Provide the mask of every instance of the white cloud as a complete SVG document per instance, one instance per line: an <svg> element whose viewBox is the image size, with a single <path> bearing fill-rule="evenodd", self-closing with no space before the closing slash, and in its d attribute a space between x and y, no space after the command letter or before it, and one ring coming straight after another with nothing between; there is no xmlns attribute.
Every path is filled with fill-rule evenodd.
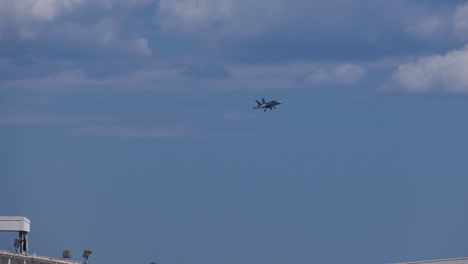
<svg viewBox="0 0 468 264"><path fill-rule="evenodd" d="M13 114L15 115L7 114L0 114L0 125L8 125L15 124L13 125L36 124L40 124L51 123L57 120L54 117L41 115L33 114Z"/></svg>
<svg viewBox="0 0 468 264"><path fill-rule="evenodd" d="M95 126L85 126L74 129L74 133L84 135L105 136L109 136L121 138L133 138L146 139L167 138L171 138L176 137L181 135L178 129L167 128L143 127L131 127L127 126L105 125L97 125Z"/></svg>
<svg viewBox="0 0 468 264"><path fill-rule="evenodd" d="M262 65L218 65L229 74L229 78L193 78L180 74L188 68L184 65L175 66L164 63L152 65L129 74L119 75L113 75L103 79L92 79L82 70L78 67L68 67L46 77L40 78L20 80L8 80L3 82L2 86L12 88L54 90L83 88L90 87L112 87L112 89L170 89L180 87L201 87L209 89L227 89L266 90L289 89L305 83L312 84L337 84L346 85L353 84L361 80L365 74L365 68L358 65L345 63L331 66L310 62L297 62L288 64ZM323 77L318 76L323 73ZM314 69L311 73L310 69Z"/></svg>
<svg viewBox="0 0 468 264"><path fill-rule="evenodd" d="M20 3L26 3L26 7L30 10L32 15L40 20L47 21L51 21L55 19L60 12L67 11L71 10L75 5L81 3L83 0L31 0L27 1L15 1L15 5L25 7Z"/></svg>
<svg viewBox="0 0 468 264"><path fill-rule="evenodd" d="M154 1L156 0L130 0L132 1L126 0L94 0L92 1L88 1L92 4L97 4L109 10L122 7L123 8L132 8L138 6L145 6Z"/></svg>
<svg viewBox="0 0 468 264"><path fill-rule="evenodd" d="M126 45L128 45L128 49L132 51L137 55L142 56L148 56L152 55L152 50L149 46L149 43L147 39L143 38L138 38L136 39L128 40Z"/></svg>
<svg viewBox="0 0 468 264"><path fill-rule="evenodd" d="M211 26L217 23L222 23L230 19L232 10L232 0L161 0L159 3L159 7L157 15L163 29L170 30L174 29L189 32L195 32Z"/></svg>
<svg viewBox="0 0 468 264"><path fill-rule="evenodd" d="M425 17L420 21L419 21L413 25L409 25L406 29L411 35L413 35L421 37L428 37L432 36L437 32L443 29L444 29L445 23L444 19L443 17L433 16L428 16L430 17Z"/></svg>
<svg viewBox="0 0 468 264"><path fill-rule="evenodd" d="M59 16L62 14L70 11L81 4L84 0L4 0L0 0L0 36L4 36L7 32L23 40L35 39L45 23L54 21Z"/></svg>
<svg viewBox="0 0 468 264"><path fill-rule="evenodd" d="M133 74L113 75L107 78L97 79L90 78L83 69L71 69L63 69L57 72L44 77L36 78L18 79L6 80L0 83L0 87L12 89L22 89L42 91L59 90L64 90L98 88L127 89L158 89L162 86L154 84L182 84L177 69L166 70L162 69L148 69L135 71ZM161 88L173 86L167 85Z"/></svg>
<svg viewBox="0 0 468 264"><path fill-rule="evenodd" d="M15 109L10 109L0 108L0 125L27 125L60 123L63 124L70 124L79 122L80 118L73 116L58 115L54 114L42 113L37 113L37 111L31 111Z"/></svg>
<svg viewBox="0 0 468 264"><path fill-rule="evenodd" d="M147 40L144 38L140 38L125 40L120 39L119 34L120 27L115 21L110 18L104 18L93 28L91 30L81 29L77 29L85 35L89 34L88 39L97 39L98 41L111 49L114 49L120 52L130 53L141 56L148 56L152 54L152 51Z"/></svg>
<svg viewBox="0 0 468 264"><path fill-rule="evenodd" d="M307 84L338 84L349 85L354 84L360 81L366 74L366 70L362 66L354 64L348 63L344 63L331 67L319 66L307 74L301 81Z"/></svg>
<svg viewBox="0 0 468 264"><path fill-rule="evenodd" d="M440 9L424 9L424 8L413 14L414 18L407 19L405 31L413 37L431 39L433 43L441 39L445 42L448 39L452 39L455 41L464 41L468 40L468 2L448 9L444 8Z"/></svg>
<svg viewBox="0 0 468 264"><path fill-rule="evenodd" d="M181 123L175 122L170 125L149 126L133 125L88 125L78 126L72 129L72 133L80 135L98 136L133 139L157 139L180 138L197 138L218 137L249 136L250 134L243 132L234 131L227 127L210 127L206 125L202 125L195 123ZM228 118L234 117L232 119L227 119L234 122L240 118L238 115L233 116L228 113Z"/></svg>
<svg viewBox="0 0 468 264"><path fill-rule="evenodd" d="M339 65L338 66L332 69L332 75L335 82L345 84L353 84L361 80L364 76L366 74L366 70L361 66L354 64L347 63Z"/></svg>
<svg viewBox="0 0 468 264"><path fill-rule="evenodd" d="M84 72L80 70L70 71L63 70L52 75L40 78L31 79L13 80L9 80L1 83L3 87L17 88L21 89L42 90L67 90L76 88L81 85L91 84L91 82L86 79Z"/></svg>
<svg viewBox="0 0 468 264"><path fill-rule="evenodd" d="M98 55L111 55L117 57L129 55L133 55L146 57L151 55L152 51L146 38L141 38L128 39L122 38L120 33L121 29L119 24L114 19L109 17L106 17L101 19L98 23L92 26L70 25L63 26L52 33L60 41L64 41L66 44L65 48L69 48L71 53L78 51L84 53L91 53L98 51Z"/></svg>
<svg viewBox="0 0 468 264"><path fill-rule="evenodd" d="M103 54L115 56L124 55L149 56L153 53L147 38L141 37L137 33L127 34L121 28L129 28L120 19L116 16L121 13L128 14L132 8L141 8L155 0L137 0L133 1L115 0L98 0L94 1L74 0L0 0L0 38L5 41L6 46L12 46L13 51L17 40L22 40L26 44L32 45L26 50L34 50L37 56L43 51L53 55L62 54ZM89 9L95 10L93 15L87 16ZM70 14L78 15L66 17ZM55 48L61 46L60 50ZM60 23L57 18L61 18Z"/></svg>
<svg viewBox="0 0 468 264"><path fill-rule="evenodd" d="M468 40L468 3L466 3L466 4L458 6L455 12L453 19L453 25L456 36L464 40Z"/></svg>
<svg viewBox="0 0 468 264"><path fill-rule="evenodd" d="M393 81L397 89L409 92L423 92L438 91L454 93L468 93L468 45L462 49L452 51L443 56L438 55L422 57L414 62L400 65L393 75Z"/></svg>

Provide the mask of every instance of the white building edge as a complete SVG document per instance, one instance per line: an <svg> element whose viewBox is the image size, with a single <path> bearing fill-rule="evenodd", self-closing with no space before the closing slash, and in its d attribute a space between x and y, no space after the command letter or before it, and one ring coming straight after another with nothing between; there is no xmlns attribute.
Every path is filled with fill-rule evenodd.
<svg viewBox="0 0 468 264"><path fill-rule="evenodd" d="M15 247L15 252L0 250L0 264L81 264L86 263L89 256L92 252L88 250L83 251L84 262L71 261L71 251L67 250L64 250L63 255L63 259L32 255L28 255L28 235L30 231L30 226L31 222L28 218L20 216L0 216L0 232L18 232L19 236L12 243Z"/></svg>
<svg viewBox="0 0 468 264"><path fill-rule="evenodd" d="M466 258L462 258L444 259L436 260L418 261L412 262L394 263L395 264L468 264L468 257L464 257Z"/></svg>
<svg viewBox="0 0 468 264"><path fill-rule="evenodd" d="M0 250L0 264L83 264L83 262L72 261L67 259L60 259L56 258L46 257L31 255L27 255L20 253L11 252Z"/></svg>

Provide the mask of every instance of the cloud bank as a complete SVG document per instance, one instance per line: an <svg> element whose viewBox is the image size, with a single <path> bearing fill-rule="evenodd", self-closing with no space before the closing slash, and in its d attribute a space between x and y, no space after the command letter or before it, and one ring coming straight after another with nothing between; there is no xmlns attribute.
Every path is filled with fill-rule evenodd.
<svg viewBox="0 0 468 264"><path fill-rule="evenodd" d="M468 45L461 49L449 52L444 55L438 55L422 57L413 62L400 65L393 75L393 80L399 90L416 93L429 92L468 93Z"/></svg>
<svg viewBox="0 0 468 264"><path fill-rule="evenodd" d="M164 87L245 87L249 89L278 89L298 86L327 85L351 86L373 76L369 65L384 58L402 61L406 57L417 58L410 62L401 63L393 74L390 67L385 68L392 83L400 91L422 92L429 91L464 92L466 88L464 73L466 48L462 48L468 40L468 3L461 1L444 4L439 1L406 1L400 0L379 2L364 0L357 5L351 0L310 1L302 0L260 0L255 2L244 0L139 0L135 1L115 0L86 1L82 0L0 0L0 36L3 46L0 52L0 86L5 87L52 87L57 90L60 86L91 87L99 86Z"/></svg>
<svg viewBox="0 0 468 264"><path fill-rule="evenodd" d="M329 67L318 67L309 73L304 77L299 79L299 83L310 84L335 84L350 85L354 84L358 82L365 76L366 72L365 67L355 64L345 63Z"/></svg>

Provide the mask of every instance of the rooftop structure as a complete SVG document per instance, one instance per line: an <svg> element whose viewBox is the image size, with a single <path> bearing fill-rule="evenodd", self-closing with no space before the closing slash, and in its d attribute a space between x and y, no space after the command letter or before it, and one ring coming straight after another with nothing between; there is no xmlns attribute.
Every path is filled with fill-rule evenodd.
<svg viewBox="0 0 468 264"><path fill-rule="evenodd" d="M30 232L30 223L31 223L29 219L25 217L15 216L0 216L0 231L11 231L26 232Z"/></svg>
<svg viewBox="0 0 468 264"><path fill-rule="evenodd" d="M56 258L36 256L36 254L28 255L28 234L30 231L30 226L31 222L28 218L19 216L0 216L0 232L19 232L19 238L14 239L15 252L0 250L0 264L84 264L82 263L88 264L88 258L93 252L89 250L84 250L83 254L84 262L71 261L71 250L64 250L63 253L62 259Z"/></svg>
<svg viewBox="0 0 468 264"><path fill-rule="evenodd" d="M19 238L15 240L14 244L15 246L16 252L23 253L27 254L28 250L28 234L30 231L30 223L31 223L29 219L25 217L15 216L0 216L0 231L13 232L19 232Z"/></svg>

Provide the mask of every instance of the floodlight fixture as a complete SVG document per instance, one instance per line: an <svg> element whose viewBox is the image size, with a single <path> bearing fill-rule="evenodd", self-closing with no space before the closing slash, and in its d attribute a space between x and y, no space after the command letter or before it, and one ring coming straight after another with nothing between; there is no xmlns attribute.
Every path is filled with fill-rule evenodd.
<svg viewBox="0 0 468 264"><path fill-rule="evenodd" d="M71 259L72 255L72 254L71 250L63 250L63 254L62 257L66 259Z"/></svg>
<svg viewBox="0 0 468 264"><path fill-rule="evenodd" d="M14 246L17 254L18 252L18 251L21 247L21 245L23 241L22 239L18 238L17 237L14 241Z"/></svg>
<svg viewBox="0 0 468 264"><path fill-rule="evenodd" d="M89 259L89 256L94 252L90 250L84 250L83 255L83 257L87 259L88 257Z"/></svg>
<svg viewBox="0 0 468 264"><path fill-rule="evenodd" d="M88 263L88 260L89 256L94 252L90 250L85 249L87 250L84 250L83 255L82 255L85 261L83 262L86 264Z"/></svg>

